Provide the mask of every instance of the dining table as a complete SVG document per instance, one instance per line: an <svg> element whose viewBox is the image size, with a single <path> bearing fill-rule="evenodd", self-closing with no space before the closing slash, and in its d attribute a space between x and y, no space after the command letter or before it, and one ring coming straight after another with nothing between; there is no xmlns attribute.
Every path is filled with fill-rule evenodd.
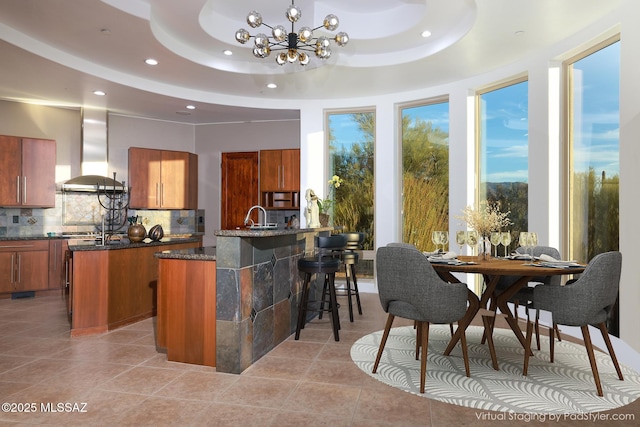
<svg viewBox="0 0 640 427"><path fill-rule="evenodd" d="M536 277L558 275L570 275L582 273L587 265L571 262L544 262L528 259L490 257L486 258L475 256L459 256L454 259L446 260L432 259L431 263L434 269L442 279L451 283L461 282L453 273L479 274L483 276L485 285L479 299L474 302L473 298L469 298L469 305L464 317L458 322L458 326L444 354L449 355L463 333L480 310L485 310L490 299L495 297L496 305L522 345L526 349L526 340L518 324L517 318L508 306L508 301L522 288ZM513 276L514 282L507 288L497 295L494 295L498 282L502 276ZM489 316L484 313L483 319L486 329ZM493 354L494 368L498 368Z"/></svg>

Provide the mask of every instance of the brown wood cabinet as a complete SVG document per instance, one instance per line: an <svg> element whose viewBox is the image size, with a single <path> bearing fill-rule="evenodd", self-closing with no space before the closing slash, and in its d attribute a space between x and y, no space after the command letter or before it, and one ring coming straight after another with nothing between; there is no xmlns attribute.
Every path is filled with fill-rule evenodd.
<svg viewBox="0 0 640 427"><path fill-rule="evenodd" d="M187 260L177 259L159 259L159 272L159 305L157 321L157 329L158 347L167 349L167 360L210 366L216 366L216 261Z"/></svg>
<svg viewBox="0 0 640 427"><path fill-rule="evenodd" d="M129 185L131 185L130 208L151 209L197 209L198 201L198 158L196 154L187 152L130 147L129 152L128 167Z"/></svg>
<svg viewBox="0 0 640 427"><path fill-rule="evenodd" d="M72 269L69 299L71 315L71 336L79 336L104 332L156 315L157 303L158 259L154 257L153 253L168 250L185 249L201 246L201 240L183 243L176 242L159 245L141 246L126 248L112 248L101 250L78 250L72 252Z"/></svg>
<svg viewBox="0 0 640 427"><path fill-rule="evenodd" d="M0 243L0 293L44 290L48 288L49 243L44 240L35 240L31 241L6 241Z"/></svg>
<svg viewBox="0 0 640 427"><path fill-rule="evenodd" d="M300 159L300 149L284 149L280 150L260 150L260 181L261 205L266 208L273 209L290 209L299 207Z"/></svg>
<svg viewBox="0 0 640 427"><path fill-rule="evenodd" d="M0 149L3 153L0 157L0 206L9 207L55 207L55 182L56 144L55 140L25 138L12 136L0 136Z"/></svg>
<svg viewBox="0 0 640 427"><path fill-rule="evenodd" d="M61 239L49 240L49 278L48 289L60 289L66 287L66 271L65 266L66 256L66 252L68 248L68 244L67 240Z"/></svg>

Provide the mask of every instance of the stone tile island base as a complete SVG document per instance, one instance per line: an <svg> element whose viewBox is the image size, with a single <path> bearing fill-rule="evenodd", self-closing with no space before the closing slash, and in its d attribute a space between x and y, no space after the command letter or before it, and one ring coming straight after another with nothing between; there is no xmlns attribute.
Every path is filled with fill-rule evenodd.
<svg viewBox="0 0 640 427"><path fill-rule="evenodd" d="M314 236L319 235L329 235L332 228L254 231L250 230L217 230L216 257L217 264L216 277L216 371L239 374L295 332L302 282L297 266L298 258L314 253Z"/></svg>

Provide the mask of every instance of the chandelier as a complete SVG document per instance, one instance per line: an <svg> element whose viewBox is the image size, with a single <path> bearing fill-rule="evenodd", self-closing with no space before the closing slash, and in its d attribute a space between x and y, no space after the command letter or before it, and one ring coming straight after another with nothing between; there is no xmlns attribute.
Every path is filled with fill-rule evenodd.
<svg viewBox="0 0 640 427"><path fill-rule="evenodd" d="M253 36L245 29L239 29L234 36L239 43L244 44L254 37L255 44L253 51L254 56L261 58L267 58L272 51L280 51L276 57L276 62L280 65L298 62L303 66L308 64L310 59L308 52L314 52L317 57L324 60L331 56L331 40L341 47L347 44L349 40L348 33L340 32L333 37L321 36L315 38L313 32L321 28L334 32L338 28L339 22L338 17L332 14L327 15L320 26L313 28L305 26L300 28L298 32L295 32L294 25L301 16L301 11L292 1L286 12L286 16L291 24L291 32L288 33L283 25L271 26L263 22L261 14L256 11L251 11L246 18L247 24L252 28L257 28L263 25L271 29L271 37L261 32Z"/></svg>

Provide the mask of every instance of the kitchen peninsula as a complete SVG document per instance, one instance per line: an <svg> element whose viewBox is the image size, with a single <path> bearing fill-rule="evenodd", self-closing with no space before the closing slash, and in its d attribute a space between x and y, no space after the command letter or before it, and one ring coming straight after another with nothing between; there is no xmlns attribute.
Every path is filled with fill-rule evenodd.
<svg viewBox="0 0 640 427"><path fill-rule="evenodd" d="M154 254L160 261L158 326L159 347L166 346L168 359L208 365L213 361L218 372L239 374L291 335L295 328L302 283L297 267L299 257L314 253L314 236L330 234L332 227L311 229L244 229L216 231L217 248L170 250ZM215 336L211 335L211 313L215 313ZM189 300L196 305L190 314ZM211 357L212 344L215 349L215 359ZM174 268L162 267L171 263ZM188 276L189 271L197 277ZM208 280L216 283L201 283ZM215 264L215 275L211 270ZM211 297L215 291L215 301ZM215 302L215 312L211 305ZM193 322L187 325L180 322Z"/></svg>
<svg viewBox="0 0 640 427"><path fill-rule="evenodd" d="M100 333L156 315L156 297L158 274L158 260L152 255L156 252L172 249L183 249L201 246L201 236L181 238L166 238L158 242L129 243L128 240L99 246L94 242L69 240L70 257L68 261L69 281L69 293L68 308L71 321L71 336L77 336Z"/></svg>

